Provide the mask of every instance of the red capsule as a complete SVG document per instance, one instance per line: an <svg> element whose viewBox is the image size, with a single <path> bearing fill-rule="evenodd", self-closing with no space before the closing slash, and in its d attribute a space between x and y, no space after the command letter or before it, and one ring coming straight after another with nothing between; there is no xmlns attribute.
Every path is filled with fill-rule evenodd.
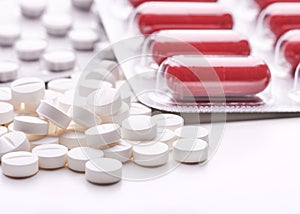
<svg viewBox="0 0 300 214"><path fill-rule="evenodd" d="M163 2L163 1L167 2L171 2L169 1L174 2L217 2L217 0L129 0L130 3L135 7L136 7L145 2L154 1L158 1Z"/></svg>
<svg viewBox="0 0 300 214"><path fill-rule="evenodd" d="M181 99L192 96L197 97L216 97L220 96L231 97L236 97L253 96L263 91L269 84L271 76L268 66L260 59L252 57L208 57L204 58L200 56L177 56L167 59L161 68L164 70L167 81L167 84L175 98Z"/></svg>
<svg viewBox="0 0 300 214"><path fill-rule="evenodd" d="M174 3L170 2L150 2L144 4L137 8L136 14L135 18L139 29L142 34L146 35L160 30L175 29L232 29L233 25L233 19L230 13L227 12L223 7L216 3L206 3L184 2L178 2Z"/></svg>
<svg viewBox="0 0 300 214"><path fill-rule="evenodd" d="M150 39L150 51L153 55L153 59L157 64L161 64L162 61L169 57L176 55L194 55L198 54L209 55L237 55L235 56L242 55L247 56L250 54L251 50L248 40L243 36L236 32L231 30L164 30L153 34Z"/></svg>
<svg viewBox="0 0 300 214"><path fill-rule="evenodd" d="M288 31L293 29L297 29L300 28L300 3L277 3L269 6L265 11L265 23L267 23L270 29L276 37L277 42L278 38Z"/></svg>
<svg viewBox="0 0 300 214"><path fill-rule="evenodd" d="M300 37L299 33L290 37L282 43L281 50L286 60L292 67L292 68L293 73L300 62Z"/></svg>
<svg viewBox="0 0 300 214"><path fill-rule="evenodd" d="M271 4L276 3L291 2L300 2L300 0L255 0L256 4L259 6L260 10L263 10L264 9Z"/></svg>

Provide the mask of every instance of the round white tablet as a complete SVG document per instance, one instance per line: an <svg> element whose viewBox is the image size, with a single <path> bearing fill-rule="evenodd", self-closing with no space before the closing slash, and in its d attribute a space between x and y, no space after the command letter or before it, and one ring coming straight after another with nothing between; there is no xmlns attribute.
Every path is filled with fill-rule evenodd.
<svg viewBox="0 0 300 214"><path fill-rule="evenodd" d="M174 131L178 128L180 128L182 127L184 123L184 119L181 116L173 114L159 114L152 117L152 120L158 124L156 125L160 128L166 129L170 129L170 130Z"/></svg>
<svg viewBox="0 0 300 214"><path fill-rule="evenodd" d="M55 79L50 81L47 86L48 86L48 89L56 92L63 93L74 88L75 86L74 82L70 79L66 78L58 78L60 79Z"/></svg>
<svg viewBox="0 0 300 214"><path fill-rule="evenodd" d="M13 131L15 132L10 132L0 137L0 156L1 158L4 154L15 151L28 151L30 147L30 145L26 136L23 132Z"/></svg>
<svg viewBox="0 0 300 214"><path fill-rule="evenodd" d="M15 46L15 48L18 58L25 61L30 61L39 60L40 58L40 57L45 50L47 46L47 42L45 40L41 39L36 39L34 40L30 39L26 39L28 40L22 40L17 42Z"/></svg>
<svg viewBox="0 0 300 214"><path fill-rule="evenodd" d="M105 68L107 70L114 76L115 80L119 80L119 75L121 71L120 72L120 67L118 63L114 61L108 60L102 60L99 65L100 66L103 68Z"/></svg>
<svg viewBox="0 0 300 214"><path fill-rule="evenodd" d="M48 34L53 36L57 36L61 37L66 35L71 28L72 26L72 17L68 15L64 14L57 14L53 13L55 14L45 14L43 17L42 22Z"/></svg>
<svg viewBox="0 0 300 214"><path fill-rule="evenodd" d="M104 154L104 155L106 158L110 158L118 160L122 162L122 163L126 162L130 160L132 155L132 145L124 140L121 139L118 144L117 144L113 146L103 150Z"/></svg>
<svg viewBox="0 0 300 214"><path fill-rule="evenodd" d="M85 133L87 140L87 145L92 146L90 147L100 148L103 146L111 144L119 141L121 137L120 134L120 125L111 123L107 123L109 124L104 124L96 126L93 127L85 131Z"/></svg>
<svg viewBox="0 0 300 214"><path fill-rule="evenodd" d="M86 139L86 137L84 133L77 131L69 131L59 136L59 143L65 146L69 149L72 149L78 147L82 147L87 146Z"/></svg>
<svg viewBox="0 0 300 214"><path fill-rule="evenodd" d="M72 0L72 2L73 6L74 6L80 9L85 10L90 10L91 7L94 1L95 0Z"/></svg>
<svg viewBox="0 0 300 214"><path fill-rule="evenodd" d="M122 102L120 95L115 88L103 88L103 89L99 89L91 93L88 97L88 103L97 114L105 116L105 115L109 115L116 114L119 110L121 108Z"/></svg>
<svg viewBox="0 0 300 214"><path fill-rule="evenodd" d="M12 121L13 121L14 117L14 108L11 104L4 102L0 102L0 124L6 124Z"/></svg>
<svg viewBox="0 0 300 214"><path fill-rule="evenodd" d="M40 115L46 118L52 122L56 125L64 129L66 129L70 123L71 122L71 118L66 114L60 110L56 107L46 101L42 101L37 110L35 111Z"/></svg>
<svg viewBox="0 0 300 214"><path fill-rule="evenodd" d="M42 99L44 98L45 92L45 84L43 80L38 78L32 77L27 77L19 79L11 83L12 99L16 101L27 103L38 102Z"/></svg>
<svg viewBox="0 0 300 214"><path fill-rule="evenodd" d="M1 25L0 28L0 46L12 46L15 42L20 36L21 34L20 30L18 26L8 25Z"/></svg>
<svg viewBox="0 0 300 214"><path fill-rule="evenodd" d="M0 126L0 137L7 133L8 133L8 128L7 128L4 126Z"/></svg>
<svg viewBox="0 0 300 214"><path fill-rule="evenodd" d="M80 80L82 81L78 82L79 86L79 93L80 95L85 97L87 96L98 89L108 88L112 88L112 84L110 82L104 81L100 81L96 79L88 79L86 80Z"/></svg>
<svg viewBox="0 0 300 214"><path fill-rule="evenodd" d="M151 121L151 117L149 116L141 115L137 115L135 116L131 116L126 119L122 122L122 136L124 139L136 141L145 141L154 139L157 135L157 125Z"/></svg>
<svg viewBox="0 0 300 214"><path fill-rule="evenodd" d="M38 172L38 157L35 155L29 152L17 151L19 152L12 152L5 155L1 158L2 173L7 176L15 178L21 178L28 177L32 176Z"/></svg>
<svg viewBox="0 0 300 214"><path fill-rule="evenodd" d="M90 128L94 126L100 125L102 122L102 121L98 115L96 115L92 112L86 108L79 106L73 105L73 106L70 111L73 117L73 120L78 124L86 128Z"/></svg>
<svg viewBox="0 0 300 214"><path fill-rule="evenodd" d="M58 144L59 140L58 137L47 136L45 137L44 138L32 141L30 141L31 148L33 148L40 145L53 144Z"/></svg>
<svg viewBox="0 0 300 214"><path fill-rule="evenodd" d="M2 82L6 82L11 81L16 79L18 75L19 66L18 64L14 62L4 61L0 61L0 83Z"/></svg>
<svg viewBox="0 0 300 214"><path fill-rule="evenodd" d="M21 131L27 134L42 135L47 135L48 133L49 128L49 124L48 122L37 117L31 116L16 116L14 120L14 125L13 129L16 131Z"/></svg>
<svg viewBox="0 0 300 214"><path fill-rule="evenodd" d="M173 143L176 139L174 132L168 129L158 129L158 132L157 136L153 141L165 143L167 146L168 144L169 149L172 150Z"/></svg>
<svg viewBox="0 0 300 214"><path fill-rule="evenodd" d="M44 144L46 145L41 145L37 146L32 149L32 153L38 156L39 162L39 167L45 169L55 169L64 167L67 161L67 154L68 150L65 146L57 144Z"/></svg>
<svg viewBox="0 0 300 214"><path fill-rule="evenodd" d="M11 89L8 87L0 87L0 102L6 102L11 103L12 101Z"/></svg>
<svg viewBox="0 0 300 214"><path fill-rule="evenodd" d="M56 104L58 97L62 96L62 94L53 90L51 90L47 89L46 91L45 89L45 93L44 100L50 101L48 102L55 104Z"/></svg>
<svg viewBox="0 0 300 214"><path fill-rule="evenodd" d="M159 142L149 145L137 145L133 146L133 158L135 163L142 166L152 167L159 166L166 164L168 161L168 157L169 149L167 145L163 143Z"/></svg>
<svg viewBox="0 0 300 214"><path fill-rule="evenodd" d="M99 40L99 37L96 31L92 29L87 28L85 29L75 29L71 31L70 30L69 37L70 39L74 48L74 49L81 50L93 50L96 42Z"/></svg>
<svg viewBox="0 0 300 214"><path fill-rule="evenodd" d="M201 139L207 142L209 142L209 133L207 129L197 126L184 126L184 127L176 129L175 132L176 137L179 138L188 138Z"/></svg>
<svg viewBox="0 0 300 214"><path fill-rule="evenodd" d="M122 176L122 163L119 161L114 159L106 158L99 158L88 161L85 166L85 177L89 182L97 184L110 184L115 183L120 181Z"/></svg>
<svg viewBox="0 0 300 214"><path fill-rule="evenodd" d="M180 139L174 142L173 145L173 156L176 161L186 163L197 163L206 161L208 156L208 145L206 141L199 139L194 139L189 138L185 139Z"/></svg>
<svg viewBox="0 0 300 214"><path fill-rule="evenodd" d="M73 105L74 101L73 97L65 96L63 95L59 97L58 96L57 103L58 108L66 113L67 113L71 106Z"/></svg>
<svg viewBox="0 0 300 214"><path fill-rule="evenodd" d="M78 147L71 149L68 153L68 167L72 170L79 172L85 172L85 165L87 161L92 160L98 158L102 158L104 155L102 151L101 150L88 147Z"/></svg>
<svg viewBox="0 0 300 214"><path fill-rule="evenodd" d="M37 18L41 16L44 12L46 8L46 1L42 0L21 0L20 2L20 6L21 12L25 17L30 18Z"/></svg>
<svg viewBox="0 0 300 214"><path fill-rule="evenodd" d="M129 112L130 115L146 115L151 116L152 110L146 106L142 104L138 103L131 103L130 109Z"/></svg>
<svg viewBox="0 0 300 214"><path fill-rule="evenodd" d="M128 118L129 114L129 106L124 102L123 102L121 107L119 111L116 114L112 115L102 116L101 118L104 124L105 123L116 123L120 125L121 125L123 121L127 118Z"/></svg>
<svg viewBox="0 0 300 214"><path fill-rule="evenodd" d="M74 53L75 52L69 51L50 51L52 52L48 52L44 53L43 58L44 63L46 68L51 71L63 71L70 70L74 68L76 63L76 57Z"/></svg>

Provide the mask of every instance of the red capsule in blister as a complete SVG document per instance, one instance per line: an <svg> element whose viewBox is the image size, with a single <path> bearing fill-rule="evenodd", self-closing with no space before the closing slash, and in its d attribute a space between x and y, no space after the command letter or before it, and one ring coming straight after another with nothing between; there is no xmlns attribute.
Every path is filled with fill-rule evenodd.
<svg viewBox="0 0 300 214"><path fill-rule="evenodd" d="M287 62L291 65L293 73L300 62L300 33L298 33L291 36L284 41L283 42L281 46L281 51Z"/></svg>
<svg viewBox="0 0 300 214"><path fill-rule="evenodd" d="M268 66L261 59L253 57L204 57L199 56L175 56L166 60L161 67L163 73L166 79L167 85L174 97L181 99L192 96L195 97L216 97L220 96L231 97L246 97L253 96L265 90L270 82L271 76Z"/></svg>
<svg viewBox="0 0 300 214"><path fill-rule="evenodd" d="M174 29L232 29L233 25L233 19L230 13L225 10L222 6L216 3L206 3L184 2L149 2L139 6L136 10L135 20L141 33L145 35L161 30Z"/></svg>
<svg viewBox="0 0 300 214"><path fill-rule="evenodd" d="M300 3L275 3L266 8L264 16L264 22L267 24L274 35L276 40L285 33L290 30L300 28Z"/></svg>
<svg viewBox="0 0 300 214"><path fill-rule="evenodd" d="M300 0L254 0L259 7L260 10L262 10L266 8L268 6L274 3L292 2L300 2Z"/></svg>
<svg viewBox="0 0 300 214"><path fill-rule="evenodd" d="M191 55L195 54L212 55L234 55L238 56L241 55L246 56L250 55L251 49L247 38L236 32L232 30L164 30L153 34L149 37L150 43L149 47L154 60L157 64L161 64L162 61L169 57L176 55Z"/></svg>
<svg viewBox="0 0 300 214"><path fill-rule="evenodd" d="M129 0L130 3L135 7L136 7L142 4L143 3L151 1L154 2L152 1L168 2L217 2L217 0Z"/></svg>

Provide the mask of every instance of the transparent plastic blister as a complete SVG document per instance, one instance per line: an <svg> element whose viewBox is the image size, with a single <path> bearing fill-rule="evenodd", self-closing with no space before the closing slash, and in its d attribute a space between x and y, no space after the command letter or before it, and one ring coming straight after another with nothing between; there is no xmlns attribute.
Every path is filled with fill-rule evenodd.
<svg viewBox="0 0 300 214"><path fill-rule="evenodd" d="M275 54L276 42L284 31L279 34L272 34L272 29L268 28L268 22L269 16L265 17L266 11L270 11L270 7L279 7L272 4L260 11L257 0L245 3L235 0L220 0L216 2L205 3L151 2L144 3L135 8L128 0L119 0L114 3L125 6L127 11L131 11L126 18L116 15L114 7L107 1L98 1L98 8L117 59L124 72L125 76L128 80L138 76L138 84L132 85L133 91L137 86L139 93L143 87L145 92L139 94L138 100L153 108L165 111L187 113L211 113L216 112L239 113L300 113L299 103L289 95L295 89L296 79L291 75L282 75L282 73L289 73L290 68L287 63L278 63L282 57ZM217 27L209 25L205 27L199 26L196 18L189 22L190 13L183 12L188 5L198 5L203 8L214 8L203 13L206 17L206 24L213 19L216 24L219 17L223 17L223 23ZM183 6L182 11L178 11L173 20L175 4ZM284 5L295 4L300 7L300 3L285 3ZM185 22L183 26L176 18L179 18Z"/></svg>

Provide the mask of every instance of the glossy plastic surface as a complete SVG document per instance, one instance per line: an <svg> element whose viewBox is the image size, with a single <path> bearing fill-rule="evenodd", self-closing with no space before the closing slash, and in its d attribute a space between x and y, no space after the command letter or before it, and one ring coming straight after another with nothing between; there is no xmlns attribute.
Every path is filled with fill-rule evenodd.
<svg viewBox="0 0 300 214"><path fill-rule="evenodd" d="M258 5L260 10L262 10L266 8L268 6L274 3L289 2L300 2L300 0L254 0L257 5Z"/></svg>

